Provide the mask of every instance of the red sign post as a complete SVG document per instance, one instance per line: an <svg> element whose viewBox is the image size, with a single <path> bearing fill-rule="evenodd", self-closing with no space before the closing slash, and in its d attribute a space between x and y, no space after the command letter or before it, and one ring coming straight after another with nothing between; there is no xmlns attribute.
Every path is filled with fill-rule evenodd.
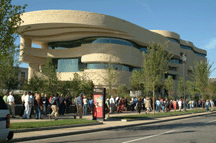
<svg viewBox="0 0 216 143"><path fill-rule="evenodd" d="M105 101L105 97L106 89L104 88L95 88L93 94L93 120L99 119L103 119L104 121L105 117L105 107L104 109Z"/></svg>

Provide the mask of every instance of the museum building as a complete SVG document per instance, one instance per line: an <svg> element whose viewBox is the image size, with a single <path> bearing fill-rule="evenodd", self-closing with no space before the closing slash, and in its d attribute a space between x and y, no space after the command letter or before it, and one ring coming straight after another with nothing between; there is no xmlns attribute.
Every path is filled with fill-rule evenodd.
<svg viewBox="0 0 216 143"><path fill-rule="evenodd" d="M168 43L167 51L175 56L169 61L173 63L164 78L171 76L173 77L176 87L178 81L183 75L183 69L182 54L186 53L187 57L186 66L186 75L192 72L190 67L194 65L195 60L199 61L201 60L206 61L207 52L194 46L192 42L180 39L180 35L174 32L159 30L148 30L127 21L111 16L96 13L72 10L46 10L42 11L36 11L24 13L21 17L24 22L23 22L18 30L23 32L21 36L20 47L20 62L29 63L28 75L28 79L32 78L33 73L41 74L40 68L44 65L48 57L52 58L53 63L56 67L60 80L65 81L72 79L75 73L93 80L95 87L108 87L104 81L107 75L106 70L110 62L116 71L117 75L117 85L125 83L130 90L130 78L133 70L141 70L143 58L142 51L146 52L150 42L165 44L163 43ZM39 45L42 48L36 48L32 47L32 43Z"/></svg>

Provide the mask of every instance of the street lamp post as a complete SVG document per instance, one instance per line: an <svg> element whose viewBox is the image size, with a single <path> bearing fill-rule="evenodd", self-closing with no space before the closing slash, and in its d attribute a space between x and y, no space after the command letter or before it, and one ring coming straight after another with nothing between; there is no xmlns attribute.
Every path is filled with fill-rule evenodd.
<svg viewBox="0 0 216 143"><path fill-rule="evenodd" d="M185 86L185 72L186 58L186 54L185 52L182 56L183 66L183 71L184 85L184 107L183 111L186 111L186 98L185 97L186 93Z"/></svg>

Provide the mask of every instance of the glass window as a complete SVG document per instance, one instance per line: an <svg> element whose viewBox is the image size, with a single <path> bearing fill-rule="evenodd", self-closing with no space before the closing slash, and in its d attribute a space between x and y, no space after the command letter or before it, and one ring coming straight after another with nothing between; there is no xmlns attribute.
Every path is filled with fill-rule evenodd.
<svg viewBox="0 0 216 143"><path fill-rule="evenodd" d="M177 64L180 64L180 60L176 59L170 59L170 61L169 62Z"/></svg>
<svg viewBox="0 0 216 143"><path fill-rule="evenodd" d="M189 50L193 50L192 49L191 47L181 45L181 48Z"/></svg>
<svg viewBox="0 0 216 143"><path fill-rule="evenodd" d="M129 42L124 40L112 38L99 38L95 40L91 43L107 43L118 44L123 45L130 46L134 47L132 46L134 45Z"/></svg>
<svg viewBox="0 0 216 143"><path fill-rule="evenodd" d="M148 49L146 48L148 47L143 47L139 49L141 53L142 52L144 51L146 54Z"/></svg>
<svg viewBox="0 0 216 143"><path fill-rule="evenodd" d="M139 68L133 68L132 72L133 71L141 71L143 69Z"/></svg>
<svg viewBox="0 0 216 143"><path fill-rule="evenodd" d="M167 38L171 41L174 42L179 43L178 40L177 40L173 38Z"/></svg>
<svg viewBox="0 0 216 143"><path fill-rule="evenodd" d="M48 43L48 48L51 49L64 49L78 47L82 45L82 44L93 43L110 43L123 45L130 46L134 47L132 43L126 40L116 38L104 37L88 37L90 38L85 38L77 40L69 41L64 41L52 42Z"/></svg>
<svg viewBox="0 0 216 143"><path fill-rule="evenodd" d="M104 62L104 64L98 63L88 63L87 66L88 69L107 69L109 66L109 64L105 64ZM110 64L110 67L112 67L116 70L129 71L130 71L130 70L129 66L114 64Z"/></svg>
<svg viewBox="0 0 216 143"><path fill-rule="evenodd" d="M200 56L205 57L206 55L199 53L195 52L195 54Z"/></svg>

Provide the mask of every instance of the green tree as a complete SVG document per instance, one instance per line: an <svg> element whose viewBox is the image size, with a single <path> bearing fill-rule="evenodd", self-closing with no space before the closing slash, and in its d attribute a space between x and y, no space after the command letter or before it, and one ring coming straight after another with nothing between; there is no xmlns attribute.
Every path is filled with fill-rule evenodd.
<svg viewBox="0 0 216 143"><path fill-rule="evenodd" d="M142 70L137 70L139 71L135 70L132 72L132 76L130 77L131 85L131 89L134 90L143 90L143 85L144 81L143 72Z"/></svg>
<svg viewBox="0 0 216 143"><path fill-rule="evenodd" d="M146 79L145 85L144 85L148 90L153 92L153 115L155 112L155 105L154 107L155 95L156 87L162 84L162 80L164 76L165 72L166 74L169 68L168 67L170 64L170 62L169 62L172 57L167 51L166 53L166 45L151 43L149 47L148 48L147 53L143 52L143 58L144 56L143 63L143 67L142 67L144 79Z"/></svg>
<svg viewBox="0 0 216 143"><path fill-rule="evenodd" d="M168 98L170 98L174 92L174 81L172 77L173 76L168 76L167 80L166 78L165 81L165 88L168 92Z"/></svg>
<svg viewBox="0 0 216 143"><path fill-rule="evenodd" d="M183 77L180 77L180 81L179 79L178 84L177 89L178 87L177 92L177 93L180 98L183 98L184 92L184 81Z"/></svg>
<svg viewBox="0 0 216 143"><path fill-rule="evenodd" d="M124 97L128 95L128 90L126 85L124 84L120 84L122 85L119 85L117 89L117 93L120 97Z"/></svg>
<svg viewBox="0 0 216 143"><path fill-rule="evenodd" d="M212 64L208 64L210 63L206 61L205 62L201 61L199 62L195 61L193 67L191 67L192 71L192 74L190 75L193 82L197 91L198 91L198 93L202 95L202 100L204 100L205 89L207 88L208 84L208 82L210 74L214 69L211 72L211 70L213 63ZM202 104L202 109L203 107L203 102Z"/></svg>

